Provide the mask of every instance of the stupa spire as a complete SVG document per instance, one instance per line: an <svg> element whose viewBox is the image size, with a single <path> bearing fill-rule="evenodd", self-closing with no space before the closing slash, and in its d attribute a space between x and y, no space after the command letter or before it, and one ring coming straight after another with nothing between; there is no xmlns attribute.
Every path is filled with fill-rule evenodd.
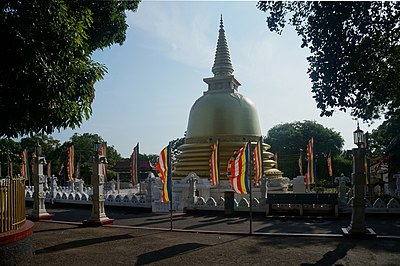
<svg viewBox="0 0 400 266"><path fill-rule="evenodd" d="M228 76L233 74L234 70L231 62L229 50L225 34L225 32L223 24L222 14L221 13L220 26L219 33L216 51L215 56L214 64L212 68L212 71L215 77L222 76Z"/></svg>

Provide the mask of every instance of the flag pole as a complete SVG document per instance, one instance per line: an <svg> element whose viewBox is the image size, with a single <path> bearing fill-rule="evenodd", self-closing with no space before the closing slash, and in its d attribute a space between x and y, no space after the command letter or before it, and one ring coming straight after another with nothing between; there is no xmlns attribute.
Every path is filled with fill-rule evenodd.
<svg viewBox="0 0 400 266"><path fill-rule="evenodd" d="M170 203L170 229L172 232L173 228L173 216L172 209L173 205L172 201L173 197L172 177L171 164L171 142L169 142L167 154L168 164L168 175L167 182L170 181L170 199L169 197Z"/></svg>
<svg viewBox="0 0 400 266"><path fill-rule="evenodd" d="M253 176L251 174L251 167L250 169L248 168L252 165L250 160L251 148L251 141L249 141L248 144L248 153L246 154L247 158L248 165L246 169L249 184L249 188L250 208L249 216L250 224L249 234L251 235L253 231L252 226L253 219L252 218L252 178L249 178L249 176Z"/></svg>

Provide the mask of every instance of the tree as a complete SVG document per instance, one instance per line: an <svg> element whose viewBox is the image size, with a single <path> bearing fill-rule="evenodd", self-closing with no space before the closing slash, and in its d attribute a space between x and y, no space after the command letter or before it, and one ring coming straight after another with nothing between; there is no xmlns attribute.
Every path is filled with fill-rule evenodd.
<svg viewBox="0 0 400 266"><path fill-rule="evenodd" d="M35 146L40 145L42 149L42 153L46 156L46 158L51 159L54 157L59 157L54 154L55 150L61 146L60 141L50 136L43 134L37 134L30 137L21 138L20 143L22 149L27 149L28 154L33 154L31 153L35 152Z"/></svg>
<svg viewBox="0 0 400 266"><path fill-rule="evenodd" d="M388 118L400 107L400 47L399 43L400 33L400 2L376 2L364 1L320 2L316 1L310 2L287 1L283 2L267 1L261 1L257 3L257 8L267 13L267 27L274 32L281 33L286 24L294 26L297 33L302 39L302 46L310 49L311 55L307 58L310 64L308 71L312 82L312 91L318 107L321 111L321 116L330 116L338 109L344 111L349 108L353 116L368 121L378 118L384 113Z"/></svg>
<svg viewBox="0 0 400 266"><path fill-rule="evenodd" d="M120 44L124 43L127 26L125 22L127 10L135 11L140 0L120 1L38 0L23 1L5 0L0 3L0 35L4 41L0 50L0 87L2 95L0 99L0 111L3 115L0 125L0 136L16 137L34 132L41 132L50 133L57 129L80 126L84 118L88 119L91 113L91 104L94 98L94 83L101 79L106 72L106 67L90 59L93 51L116 43Z"/></svg>
<svg viewBox="0 0 400 266"><path fill-rule="evenodd" d="M377 129L373 130L370 136L371 148L374 156L378 156L383 154L390 146L396 142L400 141L400 134L399 136L400 128L400 110L399 112L394 113L391 117L382 123ZM398 156L400 156L400 151L393 152Z"/></svg>
<svg viewBox="0 0 400 266"><path fill-rule="evenodd" d="M17 142L10 139L6 139L2 138L4 139L0 139L0 177L4 177L9 174L8 169L8 164L11 160L14 164L14 168L14 173L17 174L15 167L19 167L19 163L21 162L21 154L22 152L20 143ZM15 165L16 162L17 165Z"/></svg>
<svg viewBox="0 0 400 266"><path fill-rule="evenodd" d="M330 152L333 158L341 153L344 141L340 134L319 124L314 121L304 121L302 122L296 122L277 125L271 128L268 132L266 142L271 145L271 151L278 154L278 168L284 172L285 176L293 177L299 175L298 161L301 153L303 160L303 175L307 170L306 165L306 160L307 144L311 137L314 138L314 151L317 167L317 176L328 177L327 162L327 156Z"/></svg>
<svg viewBox="0 0 400 266"><path fill-rule="evenodd" d="M75 164L79 161L80 169L80 173L81 177L87 184L91 182L92 169L93 157L94 153L93 149L93 145L95 141L105 142L99 135L95 134L85 133L81 135L76 133L71 137L69 142L65 142L63 145L62 161L65 162L67 161L67 148L74 144ZM111 169L115 166L116 162L123 160L121 156L113 146L107 146L107 150L106 154L107 160L107 180L110 180L116 176L116 175Z"/></svg>
<svg viewBox="0 0 400 266"><path fill-rule="evenodd" d="M144 160L149 160L149 161L151 164L152 165L155 167L157 165L158 161L159 155L155 154L144 154L143 157Z"/></svg>

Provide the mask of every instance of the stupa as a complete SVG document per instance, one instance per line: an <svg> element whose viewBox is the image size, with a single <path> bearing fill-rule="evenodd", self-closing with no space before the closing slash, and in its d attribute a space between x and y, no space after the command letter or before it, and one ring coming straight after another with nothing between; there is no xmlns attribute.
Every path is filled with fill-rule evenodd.
<svg viewBox="0 0 400 266"><path fill-rule="evenodd" d="M227 175L227 164L229 159L233 154L235 150L237 150L247 142L252 142L253 149L261 135L258 114L254 103L248 98L238 92L238 88L241 84L233 75L234 71L231 60L223 23L221 15L217 45L215 56L214 64L212 68L213 77L202 79L208 86L208 90L194 103L190 111L185 139L185 144L179 147L180 153L177 157L177 162L174 164L173 179L181 179L189 175L189 173L195 173L201 178L208 178L210 174L209 161L211 153L211 144L219 138L220 146L220 172L222 180L228 180ZM268 172L267 170L273 169L276 163L273 159L274 154L268 151L271 145L263 144L264 169L266 174L270 173L275 177L279 177L282 173L277 169Z"/></svg>

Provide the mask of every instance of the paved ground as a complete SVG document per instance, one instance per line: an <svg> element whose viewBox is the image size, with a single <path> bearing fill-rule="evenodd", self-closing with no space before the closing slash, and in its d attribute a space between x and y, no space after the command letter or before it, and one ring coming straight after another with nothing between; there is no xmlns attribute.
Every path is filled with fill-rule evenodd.
<svg viewBox="0 0 400 266"><path fill-rule="evenodd" d="M36 222L33 238L35 254L31 259L24 261L21 265L168 265L292 265L400 265L400 216L367 216L367 225L377 231L378 237L374 239L348 239L341 236L341 228L347 226L350 220L349 216L327 219L315 217L301 218L267 217L254 217L253 230L256 235L246 235L249 231L249 217L233 217L227 218L220 214L200 215L175 214L173 220L173 228L177 231L169 231L170 221L168 214L159 214L143 213L129 209L107 210L108 217L115 219L114 225L95 228L82 227L79 222L90 217L90 209L64 208L57 208L47 210L55 214L53 222ZM195 231L218 231L235 232L235 234L209 233L200 233ZM182 232L178 230L191 230L191 232Z"/></svg>

